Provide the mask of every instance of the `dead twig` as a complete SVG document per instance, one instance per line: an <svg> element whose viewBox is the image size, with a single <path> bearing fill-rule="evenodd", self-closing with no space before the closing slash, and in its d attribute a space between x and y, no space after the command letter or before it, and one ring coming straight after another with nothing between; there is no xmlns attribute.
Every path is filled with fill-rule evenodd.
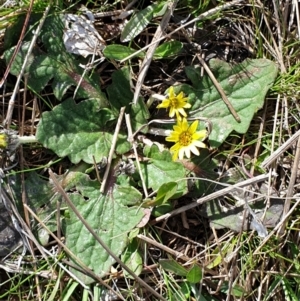
<svg viewBox="0 0 300 301"><path fill-rule="evenodd" d="M155 224L161 221L169 218L180 213L191 209L211 200L219 197L231 192L231 191L253 184L266 180L269 176L269 172L268 174L263 174L246 180L220 190L210 194L197 200L197 201L187 205L174 210L169 213L168 213L156 218L150 222L151 225Z"/></svg>
<svg viewBox="0 0 300 301"><path fill-rule="evenodd" d="M291 198L293 195L294 188L294 184L295 184L298 172L300 159L300 139L298 138L297 146L296 151L295 157L289 182L289 185L287 190L285 202L283 210L283 214L282 216L283 222L281 227L278 231L279 234L283 234L285 229L286 222L285 215L289 212L291 200Z"/></svg>

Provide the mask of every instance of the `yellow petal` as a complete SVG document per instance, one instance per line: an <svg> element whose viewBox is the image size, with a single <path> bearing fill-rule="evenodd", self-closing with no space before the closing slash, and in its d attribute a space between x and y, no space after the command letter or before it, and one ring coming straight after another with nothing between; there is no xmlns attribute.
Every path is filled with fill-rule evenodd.
<svg viewBox="0 0 300 301"><path fill-rule="evenodd" d="M181 132L181 127L178 125L174 125L173 128L175 132Z"/></svg>
<svg viewBox="0 0 300 301"><path fill-rule="evenodd" d="M194 145L200 148L207 148L207 146L202 142L197 140L193 142Z"/></svg>
<svg viewBox="0 0 300 301"><path fill-rule="evenodd" d="M187 115L183 108L179 108L178 111L182 116L186 117Z"/></svg>
<svg viewBox="0 0 300 301"><path fill-rule="evenodd" d="M171 147L170 150L172 151L176 151L182 148L180 144L178 143L177 143Z"/></svg>
<svg viewBox="0 0 300 301"><path fill-rule="evenodd" d="M187 122L187 119L185 118L183 118L181 124L181 131L186 131L187 130L189 126Z"/></svg>
<svg viewBox="0 0 300 301"><path fill-rule="evenodd" d="M177 161L178 157L178 150L174 152L172 158L173 161Z"/></svg>
<svg viewBox="0 0 300 301"><path fill-rule="evenodd" d="M196 155L199 156L200 154L199 150L197 148L193 143L191 146L190 144L190 148L191 152L192 152Z"/></svg>
<svg viewBox="0 0 300 301"><path fill-rule="evenodd" d="M174 143L178 142L179 138L179 137L174 135L172 136L166 137L166 139L165 140L169 142L176 142Z"/></svg>
<svg viewBox="0 0 300 301"><path fill-rule="evenodd" d="M192 137L193 140L200 140L204 139L207 135L207 131L205 130L201 130L203 131L199 131L193 134Z"/></svg>
<svg viewBox="0 0 300 301"><path fill-rule="evenodd" d="M189 130L189 131L192 135L193 134L196 132L198 125L199 121L198 123L198 120L196 120L190 125Z"/></svg>
<svg viewBox="0 0 300 301"><path fill-rule="evenodd" d="M173 118L175 114L177 111L172 107L170 108L169 117L172 118Z"/></svg>
<svg viewBox="0 0 300 301"><path fill-rule="evenodd" d="M180 160L183 160L184 156L184 148L180 148L179 151L179 152L178 156Z"/></svg>
<svg viewBox="0 0 300 301"><path fill-rule="evenodd" d="M177 96L177 98L181 100L182 101L184 101L185 97L184 99L184 93L181 91Z"/></svg>
<svg viewBox="0 0 300 301"><path fill-rule="evenodd" d="M172 85L169 89L169 98L174 98L175 96L174 92L174 88Z"/></svg>
<svg viewBox="0 0 300 301"><path fill-rule="evenodd" d="M183 119L182 118L179 113L179 110L175 110L176 115L176 119L179 120Z"/></svg>
<svg viewBox="0 0 300 301"><path fill-rule="evenodd" d="M155 108L168 108L170 106L170 102L169 99L166 99L162 101L163 102L156 106L158 107Z"/></svg>

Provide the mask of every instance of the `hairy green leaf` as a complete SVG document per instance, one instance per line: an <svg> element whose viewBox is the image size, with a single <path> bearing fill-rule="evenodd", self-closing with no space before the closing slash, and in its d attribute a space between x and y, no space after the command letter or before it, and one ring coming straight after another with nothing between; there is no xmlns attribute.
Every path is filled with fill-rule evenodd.
<svg viewBox="0 0 300 301"><path fill-rule="evenodd" d="M176 198L182 196L188 192L187 187L187 180L185 179L186 173L185 169L181 163L175 162L172 161L170 153L166 151L160 153L158 149L155 145L150 148L146 147L144 151L145 155L150 158L149 162L141 162L141 168L144 179L147 187L151 188L154 190L158 190L163 184L171 182L175 182L178 184L176 193L171 198Z"/></svg>
<svg viewBox="0 0 300 301"><path fill-rule="evenodd" d="M240 124L235 120L210 79L208 76L201 77L200 70L192 66L186 68L186 73L192 82L193 86L185 85L176 86L177 91L182 91L189 96L189 102L193 105L189 112L189 117L201 117L208 118L212 123L213 128L209 138L210 143L212 147L218 147L228 136L233 131L242 134L246 133L254 114L263 106L265 97L267 92L274 82L277 75L277 67L275 63L266 59L247 60L240 64L232 65L217 59L210 60L210 68L222 88L241 120Z"/></svg>
<svg viewBox="0 0 300 301"><path fill-rule="evenodd" d="M99 190L99 182L88 180L84 174L80 181L76 186L80 193L69 193L69 196L78 211L89 225L116 256L120 256L127 244L127 234L139 223L144 213L137 207L129 207L122 205L122 197L115 198L116 194L112 195L102 195ZM100 277L105 275L109 271L111 266L115 261L103 248L90 233L78 218L74 212L70 209L70 218L66 222L66 226L65 230L67 247ZM75 270L73 272L86 283L93 282L89 277Z"/></svg>
<svg viewBox="0 0 300 301"><path fill-rule="evenodd" d="M102 109L99 101L92 99L80 102L79 104L75 104L71 98L57 106L50 112L44 112L38 125L36 137L45 147L54 151L58 156L63 157L68 156L73 163L77 163L81 160L88 163L93 164L93 156L96 162L100 162L103 157L107 157L112 143L114 126L110 125L110 121L114 121L115 117L109 109ZM130 145L125 135L120 133L117 141L116 152L122 154L126 152L130 149Z"/></svg>

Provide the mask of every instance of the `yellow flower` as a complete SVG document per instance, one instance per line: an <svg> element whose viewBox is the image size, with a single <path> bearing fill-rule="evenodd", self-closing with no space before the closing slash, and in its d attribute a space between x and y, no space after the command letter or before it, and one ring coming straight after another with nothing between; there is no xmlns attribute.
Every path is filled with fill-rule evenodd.
<svg viewBox="0 0 300 301"><path fill-rule="evenodd" d="M205 130L197 131L198 124L198 120L194 121L191 125L189 125L186 118L181 119L183 120L177 120L177 124L173 126L173 130L170 135L166 139L166 141L173 142L176 144L169 149L173 154L172 158L175 162L178 158L182 160L185 154L187 158L190 158L191 152L196 155L200 155L198 148L206 148L206 146L201 140L205 139L207 135L207 131Z"/></svg>
<svg viewBox="0 0 300 301"><path fill-rule="evenodd" d="M181 119L181 118L180 114L185 117L187 116L185 111L184 108L190 108L192 104L187 103L188 98L184 96L183 92L181 92L176 96L174 92L174 88L172 85L169 89L169 93L168 98L163 100L161 104L158 105L157 108L164 108L169 109L169 117L173 118L176 114L177 119Z"/></svg>
<svg viewBox="0 0 300 301"><path fill-rule="evenodd" d="M6 149L8 142L8 138L6 134L2 133L0 135L0 148L2 149Z"/></svg>

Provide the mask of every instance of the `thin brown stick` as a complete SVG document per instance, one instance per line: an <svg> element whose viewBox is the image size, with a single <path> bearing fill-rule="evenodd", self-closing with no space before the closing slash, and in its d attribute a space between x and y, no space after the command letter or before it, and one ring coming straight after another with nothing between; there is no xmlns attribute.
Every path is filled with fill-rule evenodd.
<svg viewBox="0 0 300 301"><path fill-rule="evenodd" d="M203 66L208 75L216 88L218 91L222 99L226 105L230 112L232 114L236 121L240 123L241 121L241 120L234 108L227 97L223 89L219 83L218 82L214 75L211 71L210 69L201 56L202 55L197 54L197 57Z"/></svg>
<svg viewBox="0 0 300 301"><path fill-rule="evenodd" d="M112 141L112 143L109 154L107 162L107 164L105 172L101 186L100 191L102 193L104 193L108 177L111 167L112 160L114 155L116 145L118 136L122 122L126 107L122 107L120 110L119 117L116 126L114 134Z"/></svg>
<svg viewBox="0 0 300 301"><path fill-rule="evenodd" d="M295 157L289 182L289 185L287 191L285 202L283 210L282 218L284 219L286 214L289 212L290 208L291 198L293 195L294 188L294 184L295 184L298 172L300 160L300 138L298 138L297 146L296 151ZM278 231L279 234L283 234L284 233L287 220L285 219L281 227Z"/></svg>
<svg viewBox="0 0 300 301"><path fill-rule="evenodd" d="M251 178L220 190L210 194L209 195L199 199L197 201L179 208L174 210L169 213L168 213L156 218L150 222L151 225L155 224L161 221L169 218L173 216L181 213L181 212L189 210L204 203L221 196L225 195L233 190L247 186L253 184L266 180L269 176L269 174L263 174L256 177Z"/></svg>

